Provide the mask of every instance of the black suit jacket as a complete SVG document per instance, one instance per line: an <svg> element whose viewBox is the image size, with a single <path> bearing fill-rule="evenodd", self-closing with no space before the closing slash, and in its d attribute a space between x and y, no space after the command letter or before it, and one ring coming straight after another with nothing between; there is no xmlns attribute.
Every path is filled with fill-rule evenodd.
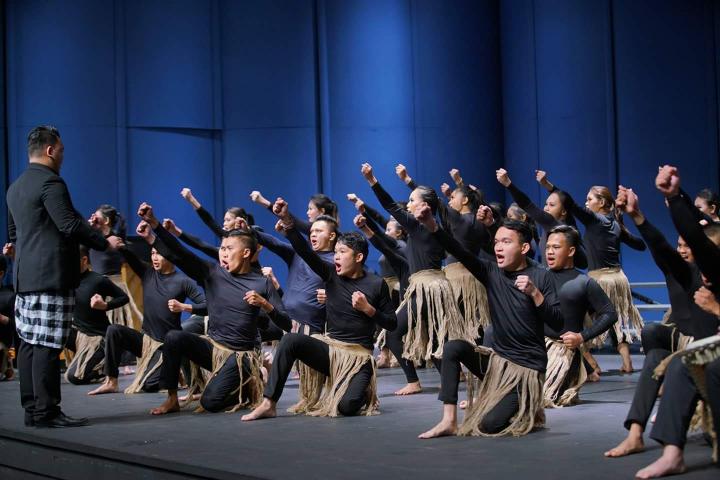
<svg viewBox="0 0 720 480"><path fill-rule="evenodd" d="M80 277L78 248L80 243L94 249L105 250L109 244L101 233L91 228L88 223L74 208L65 182L54 170L41 164L31 163L26 170L9 188L7 194L7 203L9 210L9 240L15 244L16 255L14 265L15 291L19 293L40 292L67 292L76 288L79 284Z"/></svg>

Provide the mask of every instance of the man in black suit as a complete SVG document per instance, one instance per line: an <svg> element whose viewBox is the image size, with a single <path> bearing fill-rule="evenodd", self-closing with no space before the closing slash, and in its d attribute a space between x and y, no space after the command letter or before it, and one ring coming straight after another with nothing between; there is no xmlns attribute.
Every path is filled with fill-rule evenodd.
<svg viewBox="0 0 720 480"><path fill-rule="evenodd" d="M28 154L30 163L27 169L8 189L7 196L10 244L5 246L4 253L15 256L14 273L16 298L15 309L16 328L21 341L18 353L18 364L20 376L21 403L25 411L25 425L43 427L64 427L85 425L88 419L75 419L64 415L60 409L60 352L69 334L74 304L74 289L78 286L80 277L78 244L82 243L96 250L116 249L122 242L118 237L105 238L96 230L92 229L84 218L74 209L66 184L59 175L63 159L64 147L56 128L48 126L38 126L28 134Z"/></svg>

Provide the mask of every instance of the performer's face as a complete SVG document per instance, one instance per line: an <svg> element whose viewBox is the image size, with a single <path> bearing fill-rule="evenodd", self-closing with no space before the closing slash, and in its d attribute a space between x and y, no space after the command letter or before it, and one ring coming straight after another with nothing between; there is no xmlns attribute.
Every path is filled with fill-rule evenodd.
<svg viewBox="0 0 720 480"><path fill-rule="evenodd" d="M590 210L596 213L600 212L604 206L604 202L602 198L597 195L596 196L592 190L590 190L587 195L586 200L585 206Z"/></svg>
<svg viewBox="0 0 720 480"><path fill-rule="evenodd" d="M324 211L320 209L316 206L314 202L310 201L308 204L308 208L306 213L309 221L313 222L316 218L324 213Z"/></svg>
<svg viewBox="0 0 720 480"><path fill-rule="evenodd" d="M714 206L711 206L708 201L700 197L696 197L694 203L695 207L705 214L714 217L717 213Z"/></svg>
<svg viewBox="0 0 720 480"><path fill-rule="evenodd" d="M151 262L154 270L159 271L165 271L169 269L171 265L169 261L164 258L155 248L151 248Z"/></svg>
<svg viewBox="0 0 720 480"><path fill-rule="evenodd" d="M573 259L575 252L575 247L570 246L565 235L561 233L557 233L549 235L546 246L545 254L548 267L552 270L560 270L574 267Z"/></svg>
<svg viewBox="0 0 720 480"><path fill-rule="evenodd" d="M394 219L390 219L386 226L386 234L391 237L397 239L401 239L403 234L402 229L399 223Z"/></svg>
<svg viewBox="0 0 720 480"><path fill-rule="evenodd" d="M409 200L407 204L407 208L408 212L415 216L418 212L420 208L427 204L422 198L420 193L416 188L410 195Z"/></svg>
<svg viewBox="0 0 720 480"><path fill-rule="evenodd" d="M335 247L334 261L337 275L342 276L351 276L363 268L362 262L363 260L363 254L356 252L351 248L343 243L338 242Z"/></svg>
<svg viewBox="0 0 720 480"><path fill-rule="evenodd" d="M452 192L449 202L449 206L458 212L462 210L463 206L467 204L467 198L458 188Z"/></svg>
<svg viewBox="0 0 720 480"><path fill-rule="evenodd" d="M219 250L219 260L221 267L232 273L238 272L251 257L251 249L246 246L241 237L236 236L232 237L223 238L221 246Z"/></svg>
<svg viewBox="0 0 720 480"><path fill-rule="evenodd" d="M559 197L556 193L551 193L548 197L545 204L544 211L549 214L553 216L556 220L561 220L565 218L566 212L562 203Z"/></svg>
<svg viewBox="0 0 720 480"><path fill-rule="evenodd" d="M688 245L683 238L679 236L677 242L677 251L683 259L687 262L694 263L694 257L692 251Z"/></svg>
<svg viewBox="0 0 720 480"><path fill-rule="evenodd" d="M326 251L330 250L333 243L335 241L336 235L331 226L327 222L320 220L322 221L317 221L312 224L309 237L311 245L314 251Z"/></svg>
<svg viewBox="0 0 720 480"><path fill-rule="evenodd" d="M522 242L518 232L504 227L500 227L495 236L494 250L498 266L502 269L510 271L516 270L522 265L525 255L530 247L528 243Z"/></svg>
<svg viewBox="0 0 720 480"><path fill-rule="evenodd" d="M229 231L234 229L235 228L235 224L236 216L229 212L226 212L224 216L223 223L223 228L225 231Z"/></svg>

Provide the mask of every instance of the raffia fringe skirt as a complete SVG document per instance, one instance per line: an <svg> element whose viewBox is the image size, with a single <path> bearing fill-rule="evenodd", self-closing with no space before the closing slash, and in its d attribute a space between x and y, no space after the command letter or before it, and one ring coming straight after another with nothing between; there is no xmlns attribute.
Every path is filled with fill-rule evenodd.
<svg viewBox="0 0 720 480"><path fill-rule="evenodd" d="M618 319L613 327L619 343L631 343L639 338L644 323L637 308L633 303L629 281L621 268L603 268L589 271L588 275L595 280L607 295L616 310ZM607 340L607 332L588 344L592 347L599 347Z"/></svg>

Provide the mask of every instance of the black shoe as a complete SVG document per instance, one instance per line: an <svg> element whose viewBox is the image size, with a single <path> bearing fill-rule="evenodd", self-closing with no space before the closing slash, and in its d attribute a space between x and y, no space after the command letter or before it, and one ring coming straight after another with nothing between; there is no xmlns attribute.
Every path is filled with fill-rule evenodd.
<svg viewBox="0 0 720 480"><path fill-rule="evenodd" d="M24 425L27 427L31 427L35 426L35 423L34 419L31 415L25 414L24 421Z"/></svg>
<svg viewBox="0 0 720 480"><path fill-rule="evenodd" d="M67 416L62 412L55 417L49 420L36 420L34 425L38 428L59 428L86 426L90 421L86 418L74 418Z"/></svg>

